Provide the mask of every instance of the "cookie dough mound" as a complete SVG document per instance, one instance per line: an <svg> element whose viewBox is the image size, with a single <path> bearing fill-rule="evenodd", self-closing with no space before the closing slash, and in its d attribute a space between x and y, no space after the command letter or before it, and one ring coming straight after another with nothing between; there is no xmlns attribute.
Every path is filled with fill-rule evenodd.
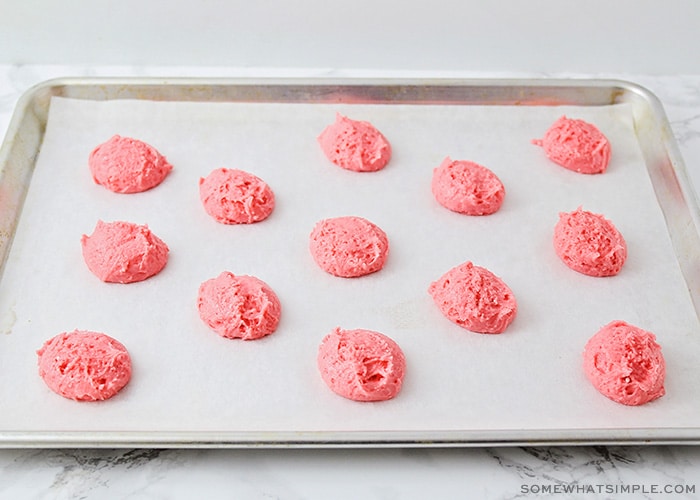
<svg viewBox="0 0 700 500"><path fill-rule="evenodd" d="M504 186L498 177L489 169L481 165L468 161L453 161L448 157L433 171L432 184L432 192L437 201L446 208L452 211L469 215L488 215L494 213L501 207L505 194Z"/></svg>
<svg viewBox="0 0 700 500"><path fill-rule="evenodd" d="M214 170L205 178L200 178L199 184L200 198L206 212L218 222L225 224L247 224L259 222L267 218L272 212L275 206L275 198L272 190L263 180L252 174L241 170L220 168Z"/></svg>
<svg viewBox="0 0 700 500"><path fill-rule="evenodd" d="M370 172L377 171L385 167L391 158L391 147L387 139L369 122L353 120L337 113L335 123L331 124L319 135L318 140L322 150L328 159L335 164L345 169L360 172Z"/></svg>
<svg viewBox="0 0 700 500"><path fill-rule="evenodd" d="M76 330L69 333L62 333L46 341L37 352L38 358L39 374L49 388L56 393L66 398L81 401L97 401L109 399L118 393L130 381L132 370L131 360L127 350L120 342L102 333L88 331Z"/></svg>
<svg viewBox="0 0 700 500"><path fill-rule="evenodd" d="M363 329L343 330L336 328L323 339L319 347L317 361L319 371L323 380L333 392L348 399L365 402L387 400L395 397L401 390L405 372L405 358L403 352L394 340L378 332Z"/></svg>
<svg viewBox="0 0 700 500"><path fill-rule="evenodd" d="M454 323L466 329L474 332L495 334L502 333L515 318L517 311L517 304L514 294L510 289L501 279L485 268L474 265L470 262L466 262L451 269L436 281L430 285L428 291L437 306L444 316Z"/></svg>
<svg viewBox="0 0 700 500"><path fill-rule="evenodd" d="M197 305L200 317L204 323L217 333L223 337L231 339L255 340L273 333L277 328L281 314L281 304L276 294L266 283L256 277L243 275L238 276L226 271L218 276L202 283L199 288Z"/></svg>
<svg viewBox="0 0 700 500"><path fill-rule="evenodd" d="M664 382L665 378L665 360L653 334L620 320L609 323L601 328L586 344L583 355L583 366L586 376L599 392L612 400L625 405L641 405L659 398L665 394Z"/></svg>
<svg viewBox="0 0 700 500"><path fill-rule="evenodd" d="M325 271L338 277L359 277L378 271L383 268L389 251L389 245L387 236L383 230L371 222L361 217L347 216L321 220L315 226L310 235L310 251L315 262Z"/></svg>
<svg viewBox="0 0 700 500"><path fill-rule="evenodd" d="M88 163L94 181L112 191L118 193L136 193L148 190L160 184L172 169L172 165L153 147L146 143L136 139L115 135L106 142L96 147L90 154Z"/></svg>
<svg viewBox="0 0 700 500"><path fill-rule="evenodd" d="M81 239L82 251L85 262L90 271L103 281L123 284L142 281L159 273L167 264L169 248L163 241L150 231L147 225L138 225L133 223L121 221L106 223L99 220L91 236L83 235Z"/></svg>
<svg viewBox="0 0 700 500"><path fill-rule="evenodd" d="M557 254L564 263L573 270L590 276L599 277L613 276L619 273L627 257L627 248L624 238L611 221L607 220L602 215L582 210L580 206L576 211L569 213L560 213L559 220L554 229L554 247Z"/></svg>
<svg viewBox="0 0 700 500"><path fill-rule="evenodd" d="M603 133L593 124L577 119L572 119L562 116L548 129L542 139L533 140L532 143L543 148L547 157L555 163L573 171L586 174L596 174L606 172L611 153L610 143Z"/></svg>

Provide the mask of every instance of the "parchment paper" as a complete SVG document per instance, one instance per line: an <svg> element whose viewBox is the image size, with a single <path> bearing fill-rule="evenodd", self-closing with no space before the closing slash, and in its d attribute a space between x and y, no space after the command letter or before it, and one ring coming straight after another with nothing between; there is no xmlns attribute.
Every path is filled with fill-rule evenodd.
<svg viewBox="0 0 700 500"><path fill-rule="evenodd" d="M0 312L7 331L0 335L0 429L11 431L271 431L599 429L700 426L699 326L651 185L626 105L598 107L551 107L180 103L133 101L96 102L53 98L46 134L0 289ZM588 383L581 369L582 346L601 326L619 318L656 333L667 363L666 397L641 407L625 407L604 398ZM134 366L132 382L113 399L99 403L76 403L51 393L37 374L36 351L49 337L78 328L100 331L117 338L129 348ZM335 327L376 329L394 338L406 353L407 371L403 390L394 401L358 404L335 395L323 384L316 369L316 351L321 338ZM270 284L280 297L284 312L277 333L254 343L222 339L199 320L195 304L198 284L225 271L255 275ZM429 283L466 259L492 270L514 290L519 306L518 318L502 335L482 335L463 330L442 317L427 293ZM171 247L170 260L164 271L146 282L124 285L102 283L87 270L81 255L80 236L91 233L98 219L145 223ZM317 219L345 215L364 216L386 230L392 247L384 270L359 279L341 279L324 273L311 261L307 238ZM609 217L627 239L629 257L620 275L612 278L589 278L566 268L553 252L552 233L559 213L581 207ZM139 138L158 148L175 167L159 187L141 194L119 195L93 183L86 162L91 150L114 134ZM219 225L204 212L198 197L198 180L217 167L240 168L264 178L276 193L277 207L269 219L253 226ZM507 188L502 210L491 216L472 217L451 213L437 204L430 191L431 171L447 156L475 161L493 169ZM550 163L540 148L531 144L562 114L594 122L611 140L613 154L608 173L592 176L577 174ZM394 156L383 172L358 174L340 169L326 160L315 140L338 112L375 124L392 142Z"/></svg>

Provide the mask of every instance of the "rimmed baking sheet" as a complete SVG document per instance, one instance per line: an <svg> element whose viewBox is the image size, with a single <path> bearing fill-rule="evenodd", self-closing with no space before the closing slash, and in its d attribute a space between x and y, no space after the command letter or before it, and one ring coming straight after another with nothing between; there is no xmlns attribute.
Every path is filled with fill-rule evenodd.
<svg viewBox="0 0 700 500"><path fill-rule="evenodd" d="M700 437L700 340L693 269L698 263L697 207L687 188L682 165L658 102L643 89L623 82L252 82L71 80L44 84L24 98L3 149L2 191L8 193L3 223L7 258L0 283L0 401L0 446L476 445L527 442L697 442ZM583 344L603 325L618 318L656 333L667 361L667 395L654 403L632 409L609 401L590 387L580 368ZM125 343L135 364L132 382L117 397L99 404L76 403L52 394L37 375L35 352L48 337L78 328L103 331ZM388 402L359 404L331 394L316 372L315 357L319 340L335 326L379 330L397 340L406 354L408 368L402 394ZM224 270L261 277L277 291L284 309L278 332L257 342L226 341L207 329L198 318L194 302L198 285ZM426 288L447 269L467 260L491 269L511 286L520 305L517 319L503 335L476 335L447 322L432 304ZM100 282L85 268L80 251L80 235L90 233L98 219L145 223L171 247L171 258L164 272L140 284L112 285ZM316 268L308 252L308 235L317 219L341 215L359 215L374 221L388 233L391 249L387 265L380 273L354 280L335 278ZM587 278L568 269L554 255L550 237L559 213L580 206L611 218L628 241L629 257L620 275L606 279ZM90 150L114 134L136 137L156 146L176 168L163 184L145 193L118 196L93 183L86 166ZM224 226L207 217L198 199L198 180L217 167L242 168L264 178L276 193L277 207L269 220L250 226ZM489 217L467 217L445 211L430 193L431 172L446 156L483 163L499 175L508 192L502 210ZM610 138L614 154L607 173L595 176L579 175L552 164L531 142L562 114L593 122ZM337 168L324 159L315 138L338 112L373 123L390 139L395 153L388 168L362 175Z"/></svg>

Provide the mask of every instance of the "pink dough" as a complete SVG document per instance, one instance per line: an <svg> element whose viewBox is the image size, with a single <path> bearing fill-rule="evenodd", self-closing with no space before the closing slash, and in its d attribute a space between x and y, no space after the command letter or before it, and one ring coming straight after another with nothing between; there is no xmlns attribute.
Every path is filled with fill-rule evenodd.
<svg viewBox="0 0 700 500"><path fill-rule="evenodd" d="M258 222L267 218L273 211L275 204L275 198L271 189L263 180L252 174L241 170L220 168L214 170L205 178L201 178L199 182L200 198L207 213L217 221L226 224L246 224Z"/></svg>
<svg viewBox="0 0 700 500"><path fill-rule="evenodd" d="M377 171L385 167L391 158L391 146L385 137L369 122L353 120L337 113L335 123L329 126L319 135L318 140L322 150L329 160L340 167L357 172L368 172Z"/></svg>
<svg viewBox="0 0 700 500"><path fill-rule="evenodd" d="M514 295L508 286L498 277L483 267L475 266L470 262L466 262L451 269L436 281L429 286L429 292L438 308L449 320L462 327L473 332L497 334L502 333L515 318L517 311L517 303Z"/></svg>
<svg viewBox="0 0 700 500"><path fill-rule="evenodd" d="M102 333L76 330L69 333L62 333L46 341L37 352L38 358L39 374L49 388L56 393L66 398L81 401L98 401L110 398L119 392L130 380L132 371L131 360L126 348L118 341Z"/></svg>
<svg viewBox="0 0 700 500"><path fill-rule="evenodd" d="M83 235L81 239L83 257L89 270L104 282L129 283L142 281L159 273L165 266L168 260L169 248L162 240L152 233L147 225L137 225L133 223L120 221L106 223L99 220L91 236Z"/></svg>
<svg viewBox="0 0 700 500"><path fill-rule="evenodd" d="M555 227L553 240L556 253L567 266L576 271L590 276L599 277L613 276L619 273L627 257L627 250L624 238L611 221L607 220L602 215L582 210L580 206L576 211L569 213L560 213L558 222Z"/></svg>
<svg viewBox="0 0 700 500"><path fill-rule="evenodd" d="M89 167L95 182L116 193L136 193L148 190L160 184L172 169L172 165L155 148L144 142L131 138L115 135L106 142L96 147L89 156Z"/></svg>
<svg viewBox="0 0 700 500"><path fill-rule="evenodd" d="M255 340L273 333L276 329L280 320L281 312L280 301L272 289L264 282L256 277L243 275L238 276L226 271L215 278L207 280L200 285L198 294L197 305L200 317L210 328L223 337L231 339Z"/></svg>
<svg viewBox="0 0 700 500"><path fill-rule="evenodd" d="M443 206L454 212L470 215L488 215L494 213L501 207L505 194L504 186L498 177L489 169L473 162L460 160L454 161L448 157L433 171L432 184L432 192L438 202Z"/></svg>
<svg viewBox="0 0 700 500"><path fill-rule="evenodd" d="M596 389L602 394L616 402L628 405L640 405L654 400L664 395L665 363L661 348L653 334L637 327L618 320L610 323L601 328L586 344L583 355L583 367L586 375Z"/></svg>
<svg viewBox="0 0 700 500"><path fill-rule="evenodd" d="M548 129L542 139L533 140L532 143L542 147L550 160L559 165L576 172L587 174L596 174L606 172L611 153L610 143L603 133L594 125L582 120L572 119L562 116Z"/></svg>
<svg viewBox="0 0 700 500"><path fill-rule="evenodd" d="M386 261L389 249L389 245L387 237L383 230L371 222L361 217L347 216L321 220L315 226L310 236L310 251L315 262L325 271L338 277L358 277L373 273L382 269Z"/></svg>
<svg viewBox="0 0 700 500"><path fill-rule="evenodd" d="M333 392L348 399L365 402L387 400L395 397L401 390L405 372L405 358L403 352L394 340L378 332L363 329L343 330L336 328L322 340L318 350L317 363L322 379Z"/></svg>

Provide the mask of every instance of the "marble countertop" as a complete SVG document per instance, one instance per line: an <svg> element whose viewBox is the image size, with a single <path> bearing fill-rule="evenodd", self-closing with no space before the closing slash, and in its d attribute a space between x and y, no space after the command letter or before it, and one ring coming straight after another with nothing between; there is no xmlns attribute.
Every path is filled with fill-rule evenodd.
<svg viewBox="0 0 700 500"><path fill-rule="evenodd" d="M298 499L357 498L380 499L417 498L622 498L700 498L700 446L583 446L579 447L514 447L419 449L415 448L383 449L21 449L0 449L0 499L124 498L135 499L188 498L247 498ZM36 83L60 76L194 76L415 77L565 77L622 79L641 84L657 95L663 103L694 187L700 184L700 75L653 76L613 74L589 75L431 73L391 74L323 69L286 71L260 68L21 66L0 66L0 133L4 135L19 96Z"/></svg>

